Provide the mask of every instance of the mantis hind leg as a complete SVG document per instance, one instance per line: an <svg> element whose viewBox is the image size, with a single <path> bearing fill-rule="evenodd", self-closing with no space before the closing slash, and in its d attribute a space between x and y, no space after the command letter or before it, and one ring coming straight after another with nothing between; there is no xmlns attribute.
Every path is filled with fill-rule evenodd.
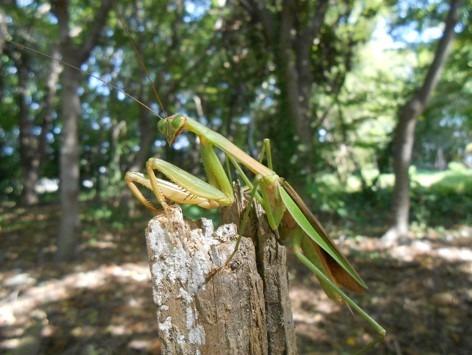
<svg viewBox="0 0 472 355"><path fill-rule="evenodd" d="M364 319L377 336L384 337L386 332L384 328L379 324L358 305L346 294L328 277L325 274L321 269L307 258L304 253L301 245L303 236L302 234L298 234L293 239L293 249L296 256L310 271L312 271L324 286L330 289L330 293L336 294L336 295L362 318Z"/></svg>

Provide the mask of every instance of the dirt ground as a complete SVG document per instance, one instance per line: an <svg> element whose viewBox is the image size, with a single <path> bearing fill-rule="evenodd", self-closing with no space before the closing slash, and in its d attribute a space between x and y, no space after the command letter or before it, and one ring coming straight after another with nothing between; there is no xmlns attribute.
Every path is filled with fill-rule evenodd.
<svg viewBox="0 0 472 355"><path fill-rule="evenodd" d="M49 205L26 210L18 208L0 210L0 352L14 352L20 346L28 346L42 354L64 354L159 353L159 343L156 338L157 329L151 293L143 232L146 220L139 219L114 228L109 222L99 222L87 217L83 218L81 242L77 260L71 263L57 265L53 261L58 213L57 206ZM343 240L342 230L334 233L369 286L369 294L353 298L387 329L388 335L384 341L368 352L374 354L472 354L472 226L458 226L449 230L432 230L418 234L407 244L384 247L376 238L362 237ZM318 287L314 277L291 256L290 271L291 298L300 354L353 354L372 340L363 323L351 314L349 310L330 301Z"/></svg>

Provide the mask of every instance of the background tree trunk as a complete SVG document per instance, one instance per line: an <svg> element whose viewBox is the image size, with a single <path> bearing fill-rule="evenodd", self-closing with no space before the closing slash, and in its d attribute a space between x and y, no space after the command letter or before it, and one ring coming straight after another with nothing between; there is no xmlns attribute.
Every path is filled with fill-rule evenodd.
<svg viewBox="0 0 472 355"><path fill-rule="evenodd" d="M447 58L448 53L454 36L454 28L458 19L458 10L460 1L456 0L451 0L449 11L445 20L445 26L433 59L422 85L399 111L398 120L394 135L394 154L393 165L395 178L395 182L393 192L392 215L392 224L388 231L384 235L383 240L388 241L408 236L409 214L410 205L409 186L410 181L408 172L411 162L415 134L416 118L423 113L429 98L437 83Z"/></svg>
<svg viewBox="0 0 472 355"><path fill-rule="evenodd" d="M280 100L280 120L276 121L273 131L285 135L274 138L280 144L284 144L296 155L297 147L293 140L293 133L297 134L301 148L300 154L304 157L303 173L312 173L314 157L313 152L314 135L312 107L310 101L314 82L311 67L311 51L313 42L319 35L328 7L328 0L319 0L309 13L305 21L296 18L298 2L289 0L284 0L278 12L267 6L262 2L249 0L240 2L249 13L253 19L262 25L264 36L273 53L278 85L281 91ZM293 169L281 167L281 175L293 173ZM282 130L281 127L288 127Z"/></svg>
<svg viewBox="0 0 472 355"><path fill-rule="evenodd" d="M60 153L60 177L61 189L60 194L61 212L62 210L58 237L56 259L60 261L68 260L74 256L77 240L77 232L79 228L79 195L80 191L78 129L81 110L78 90L82 74L67 66L63 71L62 81L63 87L61 112L63 124ZM60 47L61 55L64 61L78 67L87 61L98 40L101 31L105 24L108 13L114 1L108 0L103 1L92 22L89 32L85 38L84 42L79 45L75 45L70 33L69 1L65 0L54 1L54 10L59 22L61 42Z"/></svg>
<svg viewBox="0 0 472 355"><path fill-rule="evenodd" d="M66 260L72 257L75 250L76 240L76 235L79 229L79 160L78 119L80 115L80 101L78 93L78 89L80 85L81 74L73 69L65 67L63 74L63 79L62 106L61 113L63 124L61 139L60 160L60 197L62 214L60 223L57 254L57 260ZM63 52L63 58L73 59L73 55Z"/></svg>
<svg viewBox="0 0 472 355"><path fill-rule="evenodd" d="M36 142L32 134L32 121L29 114L28 103L28 88L29 66L29 58L27 54L23 53L13 53L12 56L17 66L18 88L17 102L19 115L19 134L20 156L22 176L23 188L21 198L23 204L28 206L38 202L35 186L38 178L37 164L36 157L34 153L36 149Z"/></svg>

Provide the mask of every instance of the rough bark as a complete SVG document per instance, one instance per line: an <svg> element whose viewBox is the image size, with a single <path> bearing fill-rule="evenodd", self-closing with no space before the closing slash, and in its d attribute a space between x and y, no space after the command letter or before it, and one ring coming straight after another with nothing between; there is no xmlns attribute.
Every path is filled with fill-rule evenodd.
<svg viewBox="0 0 472 355"><path fill-rule="evenodd" d="M206 279L211 272L222 266L234 248L237 236L235 225L224 225L214 232L211 221L203 220L201 229L193 229L184 222L180 208L176 206L168 216L158 216L150 222L146 233L153 288L153 298L156 305L160 339L162 343L163 354L267 354L267 340L264 320L265 316L262 282L257 272L254 247L250 239L243 239L238 253L233 260L230 267L217 272L207 284Z"/></svg>
<svg viewBox="0 0 472 355"><path fill-rule="evenodd" d="M296 340L289 296L289 289L287 273L287 257L286 248L278 243L275 235L268 225L261 207L256 204L257 236L256 248L257 254L257 261L258 269L263 281L264 287L264 294L266 309L266 322L268 338L268 346L269 354L297 354Z"/></svg>
<svg viewBox="0 0 472 355"><path fill-rule="evenodd" d="M153 288L154 301L156 305L160 336L165 354L296 354L296 348L292 317L289 300L285 249L276 242L263 217L261 209L257 210L256 218L247 232L258 239L243 237L238 250L231 262L207 281L207 277L224 264L234 249L237 237L236 224L225 224L214 231L210 221L202 220L201 227L191 226L184 221L179 207L175 207L168 216L158 216L151 220L146 233ZM224 220L240 220L240 209L225 214Z"/></svg>
<svg viewBox="0 0 472 355"><path fill-rule="evenodd" d="M266 313L266 323L269 354L297 354L296 340L289 296L286 248L277 242L277 235L271 230L262 207L255 202L252 206L246 223L243 221L248 207L247 195L242 190L239 185L235 184L234 189L235 203L231 207L223 209L222 216L223 223L233 223L240 226L239 233L252 240L256 249L256 264L264 286L264 298Z"/></svg>
<svg viewBox="0 0 472 355"><path fill-rule="evenodd" d="M80 73L70 67L66 67L63 72L62 81L63 86L61 116L63 123L63 127L61 135L60 162L60 179L61 183L60 200L62 213L61 217L58 237L56 259L60 261L68 260L73 257L77 241L77 232L79 228L79 167L79 157L78 122L81 110L78 89L80 85L81 77ZM91 52L97 43L100 34L105 24L108 13L114 2L110 0L103 1L89 27L90 29L82 44L75 45L70 33L69 1L65 0L54 1L54 11L58 19L61 39L60 48L61 55L64 61L79 68L88 58Z"/></svg>
<svg viewBox="0 0 472 355"><path fill-rule="evenodd" d="M448 55L454 35L454 28L458 19L458 10L460 1L456 0L451 0L449 10L445 22L444 30L436 49L434 57L421 86L399 111L397 124L394 135L394 154L393 165L395 180L393 192L392 211L392 224L383 237L384 241L389 241L404 237L408 237L409 214L410 206L409 185L410 181L408 172L411 162L414 143L416 121L417 117L423 113L430 97L438 81Z"/></svg>

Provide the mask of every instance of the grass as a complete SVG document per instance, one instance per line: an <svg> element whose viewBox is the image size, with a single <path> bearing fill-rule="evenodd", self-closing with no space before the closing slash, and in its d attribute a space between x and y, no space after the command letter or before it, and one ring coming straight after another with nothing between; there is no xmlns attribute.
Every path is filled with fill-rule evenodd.
<svg viewBox="0 0 472 355"><path fill-rule="evenodd" d="M410 168L411 186L411 221L414 226L450 227L456 224L472 224L472 170L459 163L451 163L448 169L443 171L418 170L414 167ZM325 174L318 177L308 190L311 197L315 202L315 209L337 218L337 223L367 226L380 229L387 224L391 206L392 190L394 179L393 174L383 174L379 177L378 182L371 190L363 191L361 181L358 176L351 175L347 177L345 182L341 182L334 174ZM374 169L366 170L361 173L370 184L378 174Z"/></svg>

